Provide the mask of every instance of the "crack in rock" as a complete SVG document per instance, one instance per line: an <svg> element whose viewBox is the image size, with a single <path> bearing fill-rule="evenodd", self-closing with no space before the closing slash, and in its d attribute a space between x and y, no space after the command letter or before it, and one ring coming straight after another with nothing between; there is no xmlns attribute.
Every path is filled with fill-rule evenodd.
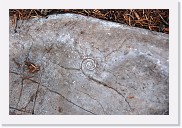
<svg viewBox="0 0 182 128"><path fill-rule="evenodd" d="M126 102L129 107L130 111L132 111L133 110L130 105L125 96L116 89L110 86L105 83L94 78L85 74L86 73L82 73L86 76L91 80L99 84L103 85L103 86L108 88L114 91L118 94L123 97L125 102Z"/></svg>
<svg viewBox="0 0 182 128"><path fill-rule="evenodd" d="M94 115L96 115L96 114L78 105L71 101L61 94L55 91L48 88L47 86L43 85L36 81L29 78L28 80L33 81L31 82L37 83L40 87L40 85L44 87L49 90L49 91L54 93L60 96L70 103L80 108L85 111ZM38 92L38 88L39 88L38 86L36 93L34 101L34 106L32 112L32 114L36 113L34 112L36 100Z"/></svg>
<svg viewBox="0 0 182 128"><path fill-rule="evenodd" d="M131 112L133 109L131 107L130 103L128 101L125 96L116 89L99 80L98 80L93 77L90 77L92 76L85 74L89 71L91 71L95 69L96 68L96 64L94 60L90 58L87 58L83 59L83 60L81 64L82 73L89 79L93 81L106 87L114 91L118 94L124 98L124 100L127 104Z"/></svg>
<svg viewBox="0 0 182 128"><path fill-rule="evenodd" d="M14 110L14 111L18 111L28 113L26 114L31 114L31 113L21 109L15 108L10 106L9 108ZM13 113L17 114L15 112Z"/></svg>
<svg viewBox="0 0 182 128"><path fill-rule="evenodd" d="M76 90L83 93L89 97L97 102L101 107L105 115L106 114L107 114L104 108L100 102L91 96L89 94L77 89L78 88L75 88Z"/></svg>
<svg viewBox="0 0 182 128"><path fill-rule="evenodd" d="M55 91L50 89L47 87L43 85L42 86L44 87L49 90L49 91L54 93L60 96L70 103L80 108L85 111L94 115L96 115L96 114L80 106L76 104L70 100L66 98L66 97L59 93Z"/></svg>
<svg viewBox="0 0 182 128"><path fill-rule="evenodd" d="M52 63L59 66L60 67L66 70L71 70L80 71L80 69L78 68L66 67L63 66L59 64L53 63L55 62L49 61Z"/></svg>

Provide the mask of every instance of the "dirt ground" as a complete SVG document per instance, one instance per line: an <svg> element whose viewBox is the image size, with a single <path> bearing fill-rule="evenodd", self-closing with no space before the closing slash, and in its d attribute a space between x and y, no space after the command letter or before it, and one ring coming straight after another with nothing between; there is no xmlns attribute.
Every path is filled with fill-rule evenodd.
<svg viewBox="0 0 182 128"><path fill-rule="evenodd" d="M10 12L10 16L13 20L13 23L16 29L16 20L22 19L26 19L38 17L47 17L48 15L55 14L74 13L101 19L118 23L125 24L130 25L128 26L138 27L151 30L152 31L154 31L166 33L168 34L169 32L169 10L167 9L39 9L33 10L27 9L15 10L11 9Z"/></svg>

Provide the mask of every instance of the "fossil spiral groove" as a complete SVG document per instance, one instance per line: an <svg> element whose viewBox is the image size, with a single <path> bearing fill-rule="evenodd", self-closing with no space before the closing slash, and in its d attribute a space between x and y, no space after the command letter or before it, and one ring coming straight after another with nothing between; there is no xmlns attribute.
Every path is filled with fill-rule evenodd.
<svg viewBox="0 0 182 128"><path fill-rule="evenodd" d="M82 70L85 71L91 71L95 69L96 68L96 64L94 60L90 58L86 58L84 59L83 60L81 66Z"/></svg>

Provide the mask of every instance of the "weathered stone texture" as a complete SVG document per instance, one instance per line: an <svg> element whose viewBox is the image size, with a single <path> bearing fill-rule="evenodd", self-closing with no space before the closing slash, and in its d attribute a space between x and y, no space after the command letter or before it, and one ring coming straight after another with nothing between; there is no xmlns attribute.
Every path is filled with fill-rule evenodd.
<svg viewBox="0 0 182 128"><path fill-rule="evenodd" d="M83 16L74 14L61 14L59 15L52 15L47 18L37 18L25 21L18 21L17 34L10 28L9 44L10 88L10 114L39 114L43 115L58 114L67 114L71 115L78 114L113 114L117 115L130 114L140 114L144 115L153 114L169 114L169 64L168 60L169 54L169 39L168 35L128 26ZM31 68L25 65L24 60L32 62L36 66L40 66L40 70L33 73Z"/></svg>

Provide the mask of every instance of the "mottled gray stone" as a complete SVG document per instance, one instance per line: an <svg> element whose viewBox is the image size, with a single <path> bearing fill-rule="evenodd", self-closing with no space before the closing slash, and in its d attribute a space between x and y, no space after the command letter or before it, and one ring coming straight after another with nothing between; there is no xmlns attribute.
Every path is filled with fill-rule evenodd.
<svg viewBox="0 0 182 128"><path fill-rule="evenodd" d="M10 114L33 114L42 115L63 114L67 115L81 114L113 114L117 115L132 114L154 114L158 115L163 114L169 114L169 64L168 60L169 54L169 39L168 35L138 28L131 27L124 25L74 14L61 14L57 15L52 15L47 18L37 18L29 20L18 21L16 34L10 27L9 48L10 90L10 100L9 104L10 108ZM28 60L37 66L40 66L40 70L36 72L32 73L33 69L29 69L25 64L24 60Z"/></svg>

